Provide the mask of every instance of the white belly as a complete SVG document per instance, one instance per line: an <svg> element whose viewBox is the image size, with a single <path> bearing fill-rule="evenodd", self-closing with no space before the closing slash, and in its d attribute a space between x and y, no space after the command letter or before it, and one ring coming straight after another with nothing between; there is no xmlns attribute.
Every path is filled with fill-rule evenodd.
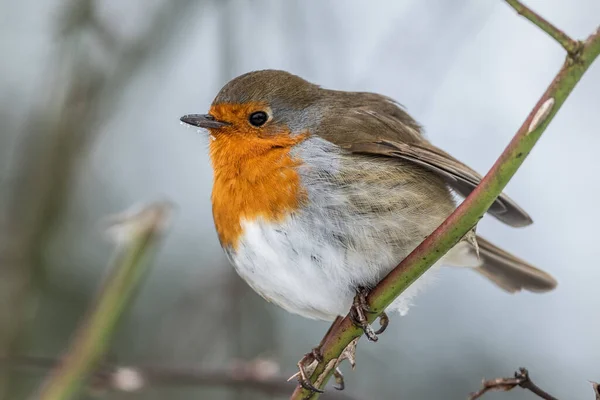
<svg viewBox="0 0 600 400"><path fill-rule="evenodd" d="M392 268L400 261L384 248L375 249L367 254L338 246L335 241L324 240L298 224L302 223L294 218L290 218L282 223L274 225L261 221L243 222L244 233L237 252L229 252L230 259L241 277L256 291L266 299L293 313L309 318L331 320L348 312L357 286L373 286ZM411 300L422 287L432 280L433 267L407 290L387 309L405 314L411 304Z"/></svg>

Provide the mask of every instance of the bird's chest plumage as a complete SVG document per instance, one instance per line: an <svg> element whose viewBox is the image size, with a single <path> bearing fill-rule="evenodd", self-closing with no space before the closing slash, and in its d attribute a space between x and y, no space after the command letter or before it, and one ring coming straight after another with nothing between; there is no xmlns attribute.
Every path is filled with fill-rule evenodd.
<svg viewBox="0 0 600 400"><path fill-rule="evenodd" d="M251 136L232 137L225 135L214 140L210 145L210 151L214 174L212 198L214 221L221 244L224 248L237 249L243 232L242 221L250 221L260 219L275 223L283 220L292 212L300 208L307 198L300 182L300 177L296 169L300 161L290 155L292 144L301 142L305 138L284 136L267 143Z"/></svg>
<svg viewBox="0 0 600 400"><path fill-rule="evenodd" d="M400 164L347 155L336 146L316 137L309 137L284 155L289 159L273 170L265 169L252 179L232 181L213 191L213 208L217 229L224 248L239 274L262 296L288 310L311 318L330 319L347 312L357 286L373 286L436 227L453 208L451 200L444 209L431 202L432 212L424 217L421 209L430 205L426 192L412 190L411 186L428 177L395 173ZM412 294L408 292L396 307L405 309ZM275 165L283 159L281 155L270 160L269 165ZM219 215L229 209L228 215Z"/></svg>

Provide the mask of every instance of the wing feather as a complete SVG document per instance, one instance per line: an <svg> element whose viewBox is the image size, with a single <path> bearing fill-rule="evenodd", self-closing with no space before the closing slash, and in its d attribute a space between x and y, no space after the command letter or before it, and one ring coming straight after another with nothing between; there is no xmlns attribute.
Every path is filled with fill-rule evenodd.
<svg viewBox="0 0 600 400"><path fill-rule="evenodd" d="M356 153L398 158L409 161L442 177L452 189L462 196L467 197L481 181L482 176L472 169L447 153L428 142L422 134L419 124L397 103L387 97L371 93L347 93L343 96L335 96L341 102L335 106L336 113L329 113L327 118L322 121L316 133L325 139ZM492 205L487 212L510 226L519 227L530 225L533 221L530 216L510 198L503 192Z"/></svg>

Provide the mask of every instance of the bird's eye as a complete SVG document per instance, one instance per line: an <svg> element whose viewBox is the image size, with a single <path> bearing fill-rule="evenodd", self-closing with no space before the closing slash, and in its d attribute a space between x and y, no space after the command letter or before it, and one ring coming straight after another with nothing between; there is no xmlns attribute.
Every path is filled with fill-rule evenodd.
<svg viewBox="0 0 600 400"><path fill-rule="evenodd" d="M262 111L258 111L253 113L249 116L249 121L253 126L258 127L262 126L263 125L267 122L268 118L268 116L266 112Z"/></svg>

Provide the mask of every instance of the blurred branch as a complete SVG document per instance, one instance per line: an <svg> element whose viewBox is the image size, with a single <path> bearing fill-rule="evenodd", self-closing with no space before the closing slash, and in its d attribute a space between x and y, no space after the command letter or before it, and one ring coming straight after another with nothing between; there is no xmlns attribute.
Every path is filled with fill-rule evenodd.
<svg viewBox="0 0 600 400"><path fill-rule="evenodd" d="M581 48L583 44L582 43L571 38L561 30L556 27L538 14L523 4L518 0L505 0L517 13L530 21L549 35L563 47L570 56L574 56Z"/></svg>
<svg viewBox="0 0 600 400"><path fill-rule="evenodd" d="M559 400L540 388L530 379L528 371L524 368L521 368L515 373L513 378L499 378L491 380L484 380L482 383L482 388L478 391L470 394L469 400L477 400L489 391L509 391L518 386L522 388L530 391L539 397L546 400Z"/></svg>
<svg viewBox="0 0 600 400"><path fill-rule="evenodd" d="M237 362L230 368L220 370L183 366L163 366L153 365L131 366L102 365L97 368L90 379L91 390L97 391L112 390L126 392L139 392L156 386L199 387L223 387L245 389L249 389L269 395L287 395L294 384L286 381L286 377L280 375L278 365L270 360L258 359L248 362ZM52 368L59 364L58 360L49 358L35 357L20 357L11 361L10 368L27 371ZM355 400L358 398L339 392L333 392L326 396L332 400ZM0 363L8 361L0 359Z"/></svg>
<svg viewBox="0 0 600 400"><path fill-rule="evenodd" d="M156 249L158 240L166 224L170 211L170 206L163 203L157 203L146 207L133 215L125 217L112 228L118 245L121 249L118 252L109 276L99 293L96 303L91 307L89 316L81 325L66 356L49 377L40 392L39 399L46 400L66 400L77 394L107 350L119 320L130 303L142 279L148 272L148 256Z"/></svg>
<svg viewBox="0 0 600 400"><path fill-rule="evenodd" d="M101 107L102 114L98 116L99 121L106 118L106 114L111 112L117 104L115 97L122 93L124 87L139 70L152 61L158 59L173 41L177 29L185 26L185 20L196 16L189 9L203 3L192 0L182 0L175 2L166 0L155 14L146 32L138 40L118 50L119 62L115 71L106 82L103 92Z"/></svg>
<svg viewBox="0 0 600 400"><path fill-rule="evenodd" d="M372 313L368 313L368 321L373 322L394 300L469 232L473 229L522 164L553 118L588 68L600 53L600 28L588 37L577 53L569 56L556 76L492 168L476 188L450 216L374 288L367 298ZM361 337L363 333L362 329L354 325L349 314L333 328L324 340L321 350L323 357L312 373L310 380L316 388L322 389L343 358L344 350L355 340ZM308 399L313 400L319 397L319 392L313 392L298 385L291 397L292 400Z"/></svg>
<svg viewBox="0 0 600 400"><path fill-rule="evenodd" d="M92 0L70 1L61 20L61 45L57 52L57 63L52 70L43 72L50 87L40 90L46 98L44 104L30 111L26 125L18 135L20 144L14 157L12 170L16 171L10 181L10 197L0 219L0 356L16 355L19 343L24 337L25 327L35 308L35 281L40 281L43 274L42 259L43 250L63 212L72 181L78 170L77 163L93 142L97 129L96 122L107 120L118 103L118 99L136 72L153 58L160 56L171 40L176 29L182 26L182 21L193 16L188 8L198 3L188 0L175 2L165 1L150 23L145 33L131 43L124 46L97 18ZM82 40L82 31L90 26L103 42L107 42L115 63L111 68L103 68L93 61L90 48ZM0 368L0 399L9 397L11 378Z"/></svg>

